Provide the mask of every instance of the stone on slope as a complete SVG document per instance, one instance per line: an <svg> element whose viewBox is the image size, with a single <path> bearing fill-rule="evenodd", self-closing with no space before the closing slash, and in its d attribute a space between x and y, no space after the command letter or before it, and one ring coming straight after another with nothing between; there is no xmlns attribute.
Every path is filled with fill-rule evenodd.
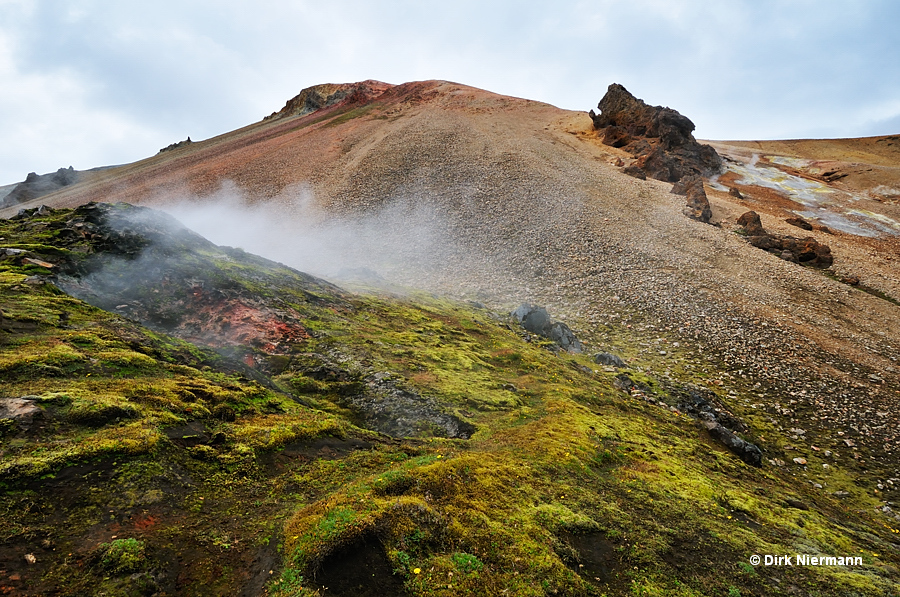
<svg viewBox="0 0 900 597"><path fill-rule="evenodd" d="M545 308L524 303L510 313L513 317L525 330L550 340L569 352L578 353L582 351L581 343L565 323L552 321Z"/></svg>
<svg viewBox="0 0 900 597"><path fill-rule="evenodd" d="M601 352L593 355L593 361L598 364L620 368L627 367L626 363L619 357L607 352Z"/></svg>
<svg viewBox="0 0 900 597"><path fill-rule="evenodd" d="M774 254L785 260L822 269L830 267L833 263L833 257L828 246L817 241L811 237L802 239L769 233L762 227L759 215L753 211L747 211L737 220L737 224L743 227L749 243L754 246Z"/></svg>
<svg viewBox="0 0 900 597"><path fill-rule="evenodd" d="M741 438L736 434L719 423L712 421L708 421L704 424L712 437L723 444L743 461L753 466L760 467L762 462L762 452L758 446Z"/></svg>
<svg viewBox="0 0 900 597"><path fill-rule="evenodd" d="M699 175L689 175L681 179L678 184L683 184L687 198L686 205L683 209L683 213L687 216L691 218L708 224L712 216L710 204L704 189L703 180Z"/></svg>
<svg viewBox="0 0 900 597"><path fill-rule="evenodd" d="M35 396L24 396L19 398L4 398L0 399L0 419L9 419L21 425L26 426L32 423L33 419L43 416L43 409L35 402L38 398Z"/></svg>

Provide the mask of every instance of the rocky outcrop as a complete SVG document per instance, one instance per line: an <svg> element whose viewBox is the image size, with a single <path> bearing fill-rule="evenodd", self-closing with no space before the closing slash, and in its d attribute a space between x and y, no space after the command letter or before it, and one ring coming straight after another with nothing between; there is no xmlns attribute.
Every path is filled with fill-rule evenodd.
<svg viewBox="0 0 900 597"><path fill-rule="evenodd" d="M477 430L475 426L446 411L435 399L420 394L384 371L367 377L365 381L364 391L343 396L337 398L338 403L351 411L360 425L394 437L441 437L467 439Z"/></svg>
<svg viewBox="0 0 900 597"><path fill-rule="evenodd" d="M830 267L833 263L833 258L830 247L817 241L811 237L800 239L792 237L768 233L762 226L759 215L753 211L747 211L737 221L737 225L742 226L749 243L754 246L774 254L784 260L823 269Z"/></svg>
<svg viewBox="0 0 900 597"><path fill-rule="evenodd" d="M82 173L70 166L69 168L61 168L54 173L39 175L34 172L29 173L24 181L20 183L4 198L0 207L6 207L30 201L69 185L79 182Z"/></svg>
<svg viewBox="0 0 900 597"><path fill-rule="evenodd" d="M173 143L164 148L160 149L158 153L164 153L162 152L171 151L183 147L187 146L193 143L189 136L183 141Z"/></svg>
<svg viewBox="0 0 900 597"><path fill-rule="evenodd" d="M692 121L669 107L650 106L630 93L621 85L615 83L610 85L606 94L597 106L601 114L590 113L595 129L601 133L604 144L626 150L637 158L631 170L640 169L647 176L661 181L676 182L689 175L706 176L720 172L722 165L721 159L712 147L698 143L691 134L695 127Z"/></svg>
<svg viewBox="0 0 900 597"><path fill-rule="evenodd" d="M562 348L570 352L577 353L582 352L582 344L566 324L552 321L545 308L525 303L511 313L512 317L527 331L550 340Z"/></svg>
<svg viewBox="0 0 900 597"><path fill-rule="evenodd" d="M0 398L0 428L2 428L2 422L6 421L17 424L23 427L29 426L35 418L39 418L43 416L43 410L37 403L38 397L29 395L18 398Z"/></svg>
<svg viewBox="0 0 900 597"><path fill-rule="evenodd" d="M325 108L340 105L360 105L370 102L392 87L393 85L373 80L367 80L358 83L342 84L321 84L303 89L298 95L288 101L281 110L270 115L265 120L276 119L291 116L303 116Z"/></svg>
<svg viewBox="0 0 900 597"><path fill-rule="evenodd" d="M761 467L762 461L762 452L758 446L745 440L721 424L714 421L705 420L704 424L711 436L724 445L744 462L753 466Z"/></svg>

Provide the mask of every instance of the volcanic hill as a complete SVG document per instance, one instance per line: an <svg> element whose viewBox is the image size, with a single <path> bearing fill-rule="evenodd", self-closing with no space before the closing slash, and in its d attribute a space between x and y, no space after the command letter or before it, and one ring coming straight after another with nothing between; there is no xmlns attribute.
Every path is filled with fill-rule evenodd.
<svg viewBox="0 0 900 597"><path fill-rule="evenodd" d="M0 594L315 595L898 594L900 540L898 447L900 312L900 152L897 137L828 141L696 142L691 121L669 108L651 107L614 85L594 116L439 80L392 85L370 81L309 88L262 121L212 139L178 144L140 162L94 172L90 177L0 213L0 260L1 482ZM751 564L753 554L859 557L848 565L778 567ZM634 111L613 120L611 105Z"/></svg>

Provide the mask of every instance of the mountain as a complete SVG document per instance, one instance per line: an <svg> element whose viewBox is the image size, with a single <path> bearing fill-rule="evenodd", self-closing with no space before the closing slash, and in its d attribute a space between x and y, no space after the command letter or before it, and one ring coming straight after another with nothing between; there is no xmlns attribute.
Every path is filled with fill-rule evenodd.
<svg viewBox="0 0 900 597"><path fill-rule="evenodd" d="M900 479L896 461L898 378L897 177L894 138L789 142L709 142L723 165L713 174L707 148L700 179L680 170L676 185L653 177L672 149L689 171L693 122L640 101L641 118L609 121L439 80L393 85L369 82L311 87L263 121L213 139L180 145L140 162L97 172L94 176L3 212L0 306L3 417L3 588L20 594L527 595L564 594L893 594L898 590L898 519L892 509ZM862 558L847 565L797 565L796 555ZM708 223L685 215L685 203L703 196L709 207ZM753 555L792 556L792 566L752 564Z"/></svg>

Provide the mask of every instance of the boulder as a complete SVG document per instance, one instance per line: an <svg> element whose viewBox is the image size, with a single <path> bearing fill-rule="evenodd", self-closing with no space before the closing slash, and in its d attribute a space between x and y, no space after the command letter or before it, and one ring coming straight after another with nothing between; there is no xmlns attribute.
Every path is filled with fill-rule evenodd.
<svg viewBox="0 0 900 597"><path fill-rule="evenodd" d="M596 354L592 357L594 362L598 364L620 368L627 367L626 363L619 357L610 353L605 352L601 352Z"/></svg>
<svg viewBox="0 0 900 597"><path fill-rule="evenodd" d="M813 227L811 223L801 217L794 217L785 219L785 222L791 225L808 231L812 231Z"/></svg>
<svg viewBox="0 0 900 597"><path fill-rule="evenodd" d="M651 178L675 183L686 175L696 174L706 176L720 172L722 165L721 159L712 147L698 143L691 134L695 127L692 121L669 107L651 106L636 98L621 85L612 83L598 105L601 114L590 112L595 130L602 131L602 142L609 146L622 148L638 158L636 166Z"/></svg>
<svg viewBox="0 0 900 597"><path fill-rule="evenodd" d="M686 205L683 209L683 213L691 218L708 224L712 215L710 205L704 187L702 178L698 175L688 175L678 182L683 183L687 198Z"/></svg>
<svg viewBox="0 0 900 597"><path fill-rule="evenodd" d="M545 308L526 303L524 303L511 312L511 316L526 330L534 334L548 339L569 352L578 353L582 352L582 345L575 335L565 323L552 321L549 314Z"/></svg>
<svg viewBox="0 0 900 597"><path fill-rule="evenodd" d="M744 462L753 466L761 467L762 461L762 452L758 446L741 438L736 434L722 425L716 422L709 421L704 424L712 437L724 445Z"/></svg>
<svg viewBox="0 0 900 597"><path fill-rule="evenodd" d="M758 214L753 211L748 211L741 215L736 222L738 225L743 227L745 232L748 237L752 237L765 235L766 233L761 224L761 220Z"/></svg>
<svg viewBox="0 0 900 597"><path fill-rule="evenodd" d="M24 396L20 398L4 398L0 399L0 419L9 419L23 426L30 425L35 418L39 418L43 416L43 409L36 403L38 396Z"/></svg>

